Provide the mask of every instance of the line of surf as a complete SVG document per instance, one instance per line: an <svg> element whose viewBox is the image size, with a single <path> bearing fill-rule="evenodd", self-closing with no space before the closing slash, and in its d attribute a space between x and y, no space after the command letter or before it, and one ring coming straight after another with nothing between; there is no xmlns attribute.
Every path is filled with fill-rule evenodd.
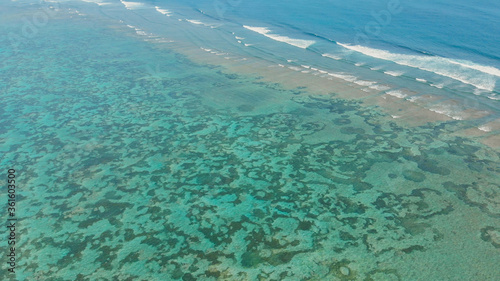
<svg viewBox="0 0 500 281"><path fill-rule="evenodd" d="M162 14L167 16L171 16L172 12L166 9L161 8L157 6L155 6L156 11L157 11Z"/></svg>
<svg viewBox="0 0 500 281"><path fill-rule="evenodd" d="M483 90L493 91L496 85L496 77L500 77L500 69L493 67L480 65L467 61L461 61L435 56L413 55L393 53L385 50L381 50L358 45L350 45L336 42L338 45L345 48L368 56L393 62L400 65L412 67L442 75Z"/></svg>
<svg viewBox="0 0 500 281"><path fill-rule="evenodd" d="M272 34L270 30L268 28L264 27L256 27L248 26L244 25L243 27L247 29L255 32L265 36L276 41L282 42L297 47L304 49L306 49L310 46L316 43L316 41L312 40L297 39L277 34Z"/></svg>
<svg viewBox="0 0 500 281"><path fill-rule="evenodd" d="M130 10L143 9L147 7L144 3L138 2L133 2L120 0L120 1L126 8L126 9Z"/></svg>

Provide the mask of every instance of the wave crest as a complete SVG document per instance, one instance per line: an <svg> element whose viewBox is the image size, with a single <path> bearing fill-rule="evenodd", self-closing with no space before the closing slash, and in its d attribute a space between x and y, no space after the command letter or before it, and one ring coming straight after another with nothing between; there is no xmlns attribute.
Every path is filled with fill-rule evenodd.
<svg viewBox="0 0 500 281"><path fill-rule="evenodd" d="M361 53L368 56L393 62L400 65L407 66L435 73L473 86L479 89L493 91L496 85L496 77L500 77L500 70L494 67L479 65L469 61L460 61L442 57L435 56L413 55L393 53L385 50L380 50L358 45L352 45L337 43L339 45L347 49Z"/></svg>
<svg viewBox="0 0 500 281"><path fill-rule="evenodd" d="M316 43L316 41L312 40L307 40L291 38L286 36L284 36L277 34L271 34L269 29L264 27L256 27L248 26L244 25L243 27L247 29L255 32L265 36L276 41L283 42L293 46L305 49L312 45Z"/></svg>

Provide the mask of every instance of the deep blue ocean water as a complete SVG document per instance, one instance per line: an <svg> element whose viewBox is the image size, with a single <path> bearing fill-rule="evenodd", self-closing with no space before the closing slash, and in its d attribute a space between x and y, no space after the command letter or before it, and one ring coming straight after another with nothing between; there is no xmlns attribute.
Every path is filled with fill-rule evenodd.
<svg viewBox="0 0 500 281"><path fill-rule="evenodd" d="M241 26L266 28L255 35L262 37L263 31L273 35L287 37L275 44L279 46L289 39L301 39L309 42L300 42L295 46L307 47L308 54L323 55L324 60L332 57L350 65L368 65L371 70L385 72L415 80L440 88L449 88L453 92L472 93L495 101L494 106L498 109L497 102L500 98L497 85L500 78L500 18L500 3L493 1L354 1L212 1L166 1L156 0L144 2L160 7L171 8L184 16L220 24L229 31L234 32ZM254 44L263 38L250 38L246 35L244 43ZM304 53L299 55L307 62L318 60L317 64L322 64L318 58L310 58ZM280 54L279 49L267 46L266 51L272 55ZM491 101L483 98L482 102L492 105ZM403 87L408 82L402 82Z"/></svg>
<svg viewBox="0 0 500 281"><path fill-rule="evenodd" d="M447 0L433 1L429 0L419 1L394 0L378 1L371 0L361 1L342 1L338 0L320 1L265 1L261 0L251 1L240 0L232 1L175 1L147 0L145 2L167 6L174 2L201 10L214 17L244 24L254 22L287 28L306 33L316 34L327 39L348 44L363 44L368 47L387 50L396 53L405 53L417 55L422 53L456 59L464 59L481 64L500 67L500 18L500 2L487 0L473 1L460 0L456 1ZM358 37L361 33L369 37Z"/></svg>

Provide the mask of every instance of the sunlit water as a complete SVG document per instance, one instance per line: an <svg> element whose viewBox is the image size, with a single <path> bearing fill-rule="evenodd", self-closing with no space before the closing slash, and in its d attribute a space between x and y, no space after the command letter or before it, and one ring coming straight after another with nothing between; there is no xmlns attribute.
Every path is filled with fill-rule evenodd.
<svg viewBox="0 0 500 281"><path fill-rule="evenodd" d="M500 239L499 152L475 139L454 134L464 126L454 119L415 126L404 126L375 106L367 106L360 101L338 98L335 88L325 95L312 94L303 88L292 89L249 75L231 72L223 67L195 62L180 54L146 41L118 20L101 14L81 15L76 4L63 4L30 38L1 37L0 100L0 162L3 169L14 168L18 171L18 280L496 280L500 274ZM38 6L17 5L21 8L8 7L1 14L2 27L7 34L22 35L23 19L41 11ZM0 279L8 280L8 272L1 270ZM0 198L5 203L7 197L4 191ZM0 249L6 253L6 245L2 242Z"/></svg>

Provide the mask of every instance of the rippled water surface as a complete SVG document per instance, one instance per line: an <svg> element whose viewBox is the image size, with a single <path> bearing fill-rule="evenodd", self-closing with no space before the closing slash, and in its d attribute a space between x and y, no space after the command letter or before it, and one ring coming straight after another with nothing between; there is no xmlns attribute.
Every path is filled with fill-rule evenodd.
<svg viewBox="0 0 500 281"><path fill-rule="evenodd" d="M178 53L141 40L111 19L87 18L78 15L72 6L62 6L61 10L30 38L20 41L2 36L0 54L0 162L2 167L14 167L18 172L18 280L496 280L500 274L500 197L499 193L500 165L499 152L474 140L453 133L462 124L456 120L428 123L418 126L404 126L375 106L365 106L362 101L338 98L335 87L323 95L312 94L302 87L292 89L251 76L229 71L223 67L196 62ZM4 17L6 34L21 34L22 22ZM37 12L37 7L10 10L19 19ZM1 270L0 279L9 280L8 272ZM2 202L8 200L5 192L0 195ZM0 249L7 251L3 241Z"/></svg>

